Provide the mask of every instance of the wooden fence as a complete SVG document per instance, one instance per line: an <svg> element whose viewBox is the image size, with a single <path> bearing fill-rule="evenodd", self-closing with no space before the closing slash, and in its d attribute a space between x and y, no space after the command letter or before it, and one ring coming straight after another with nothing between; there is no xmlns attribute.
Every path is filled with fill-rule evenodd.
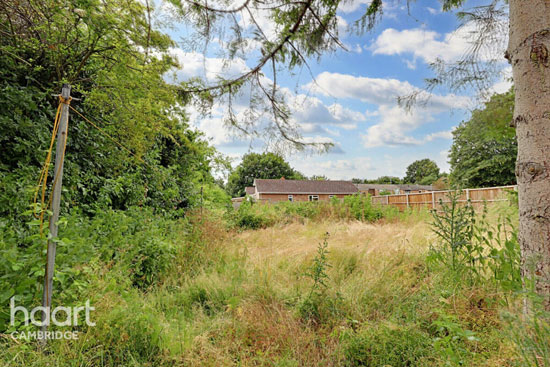
<svg viewBox="0 0 550 367"><path fill-rule="evenodd" d="M440 208L441 202L446 203L450 201L448 195L449 191L431 191L433 192L415 193L391 195L372 196L372 204L397 206L402 211L408 208L423 208L436 209ZM465 203L470 202L473 206L477 208L482 206L484 202L491 203L489 202L508 201L507 191L517 191L517 185L508 186L485 188L463 189L458 202Z"/></svg>

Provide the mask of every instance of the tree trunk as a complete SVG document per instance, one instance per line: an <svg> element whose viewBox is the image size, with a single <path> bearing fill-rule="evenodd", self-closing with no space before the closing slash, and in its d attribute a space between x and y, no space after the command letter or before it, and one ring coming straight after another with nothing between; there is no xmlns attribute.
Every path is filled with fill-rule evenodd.
<svg viewBox="0 0 550 367"><path fill-rule="evenodd" d="M522 273L529 279L535 279L535 290L543 297L545 308L550 310L550 126L550 0L510 0L510 26L508 51L506 55L512 66L515 89L515 101L514 120L518 143L518 153L516 171L519 195L519 239L522 255Z"/></svg>

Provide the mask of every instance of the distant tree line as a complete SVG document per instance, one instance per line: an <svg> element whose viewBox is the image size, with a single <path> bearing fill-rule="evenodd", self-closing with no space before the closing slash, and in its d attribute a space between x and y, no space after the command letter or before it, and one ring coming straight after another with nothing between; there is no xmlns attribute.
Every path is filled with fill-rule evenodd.
<svg viewBox="0 0 550 367"><path fill-rule="evenodd" d="M460 187L467 188L500 186L516 184L515 169L517 153L517 142L514 128L509 125L513 118L514 98L514 91L512 89L505 93L493 95L481 108L473 111L469 120L462 122L453 132L453 141L449 155L450 173L441 173L436 163L428 158L415 161L408 166L404 178L388 176L382 176L376 179L364 179L354 178L351 182L358 183L383 184L411 184L432 185L439 189L451 187Z"/></svg>
<svg viewBox="0 0 550 367"><path fill-rule="evenodd" d="M510 125L514 103L514 93L512 89L506 93L493 95L481 108L473 111L469 120L462 122L453 132L453 141L449 156L451 169L449 174L440 170L435 161L427 158L414 161L408 166L404 177L384 176L374 179L353 178L352 182L358 184L407 184L432 185L437 189L445 189L453 187L488 187L515 184L515 166L517 151L517 144L514 130ZM243 156L242 162L231 172L226 189L231 196L244 196L244 187L253 185L254 178L295 179L328 180L326 175L316 175L309 177L294 169L279 155L272 153L250 153Z"/></svg>

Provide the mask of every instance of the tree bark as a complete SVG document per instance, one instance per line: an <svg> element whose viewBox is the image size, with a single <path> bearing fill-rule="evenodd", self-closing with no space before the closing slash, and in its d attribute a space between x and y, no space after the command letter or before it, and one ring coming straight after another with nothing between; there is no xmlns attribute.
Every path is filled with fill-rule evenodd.
<svg viewBox="0 0 550 367"><path fill-rule="evenodd" d="M519 239L522 256L522 273L528 279L534 279L536 292L543 297L545 309L550 309L550 127L550 0L509 0L510 20L509 43L506 55L512 66L515 89L515 99L514 122L518 143L518 152L516 169L519 197Z"/></svg>

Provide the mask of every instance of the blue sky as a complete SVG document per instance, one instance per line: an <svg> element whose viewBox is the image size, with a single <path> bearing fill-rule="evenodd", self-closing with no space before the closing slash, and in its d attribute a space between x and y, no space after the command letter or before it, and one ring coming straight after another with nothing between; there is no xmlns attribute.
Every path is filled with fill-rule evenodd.
<svg viewBox="0 0 550 367"><path fill-rule="evenodd" d="M335 146L331 152L320 155L293 154L286 157L293 167L307 175L325 175L331 179L374 178L384 175L404 176L407 165L418 159L432 158L444 172L449 170L447 154L452 142L451 130L469 116L469 111L477 105L475 93L455 94L447 90L437 90L426 107L417 107L410 113L397 106L396 98L423 86L423 79L433 75L427 65L437 57L449 61L457 60L469 46L468 35L471 30L467 26L457 30L458 22L455 14L442 12L439 1L425 0L411 3L409 14L405 1L387 1L382 20L372 32L359 36L346 32L347 27L360 17L369 0L345 2L339 11L340 38L349 50L324 55L319 62L311 60L309 64L316 83L313 83L309 71L279 72L278 81L283 89L294 120L305 139L312 141L331 141ZM202 116L190 110L192 123L209 137L218 150L238 161L242 154L251 151L263 151L262 144L233 136L223 125L225 109L223 104L216 104L210 116ZM228 63L214 51L209 51L206 58L199 53L176 48L174 52L183 67L177 73L179 80L200 76L212 81L216 75L235 75L254 65L254 60L236 59ZM176 40L189 32L178 26L170 33ZM494 91L502 92L508 89L509 83L503 80L494 85ZM246 100L236 106L238 113L246 113ZM268 30L271 26L268 18L259 18ZM472 2L468 6L478 5Z"/></svg>

